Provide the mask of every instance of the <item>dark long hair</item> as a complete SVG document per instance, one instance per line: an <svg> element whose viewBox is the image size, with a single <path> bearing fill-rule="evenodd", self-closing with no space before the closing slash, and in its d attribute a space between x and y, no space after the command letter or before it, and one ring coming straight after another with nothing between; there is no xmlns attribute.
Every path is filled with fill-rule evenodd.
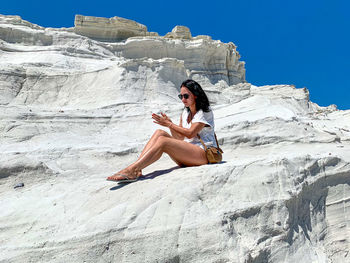
<svg viewBox="0 0 350 263"><path fill-rule="evenodd" d="M193 80L189 79L184 81L183 82L180 87L185 87L191 91L197 98L195 99L196 107L196 111L203 110L203 112L208 112L210 111L209 106L210 106L209 101L206 94L200 85L200 84ZM189 111L189 108L186 109Z"/></svg>

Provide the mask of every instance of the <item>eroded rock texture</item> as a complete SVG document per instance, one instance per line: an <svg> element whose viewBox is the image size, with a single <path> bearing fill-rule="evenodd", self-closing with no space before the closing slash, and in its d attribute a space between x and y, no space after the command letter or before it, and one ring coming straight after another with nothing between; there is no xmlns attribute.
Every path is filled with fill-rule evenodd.
<svg viewBox="0 0 350 263"><path fill-rule="evenodd" d="M147 27L134 21L119 17L107 18L87 16L77 15L75 17L75 26L74 30L77 34L85 36L101 41L113 41L124 40L130 37L137 36L144 36L151 35L151 32L147 32Z"/></svg>
<svg viewBox="0 0 350 263"><path fill-rule="evenodd" d="M0 262L284 262L349 262L350 204L350 111L338 111L335 106L321 107L309 101L308 90L286 85L279 85L258 87L245 82L244 66L234 45L212 40L206 36L175 38L154 36L134 37L118 42L101 42L75 34L73 29L48 29L37 26L13 16L0 16ZM181 82L190 77L200 81L210 98L216 121L216 131L224 152L224 163L195 167L179 168L166 156L143 171L144 177L136 183L123 186L104 181L106 177L119 170L136 159L145 143L159 126L152 123L151 112L163 110L177 123L183 107L177 96Z"/></svg>

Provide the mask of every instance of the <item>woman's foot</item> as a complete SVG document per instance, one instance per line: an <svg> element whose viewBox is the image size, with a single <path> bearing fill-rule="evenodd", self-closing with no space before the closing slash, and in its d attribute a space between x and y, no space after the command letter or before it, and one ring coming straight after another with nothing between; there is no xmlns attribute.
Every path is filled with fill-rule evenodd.
<svg viewBox="0 0 350 263"><path fill-rule="evenodd" d="M124 169L120 171L113 175L108 177L107 179L108 181L112 181L123 182L121 181L128 182L133 182L137 180L138 180L138 178L142 176L142 171L140 170L131 171L127 169Z"/></svg>

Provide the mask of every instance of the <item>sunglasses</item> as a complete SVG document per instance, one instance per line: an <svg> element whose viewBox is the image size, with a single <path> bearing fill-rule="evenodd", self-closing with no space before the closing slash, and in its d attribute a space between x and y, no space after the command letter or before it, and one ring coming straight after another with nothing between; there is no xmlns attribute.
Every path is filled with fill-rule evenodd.
<svg viewBox="0 0 350 263"><path fill-rule="evenodd" d="M182 98L187 99L189 98L189 94L179 94L178 96L180 100L184 99Z"/></svg>

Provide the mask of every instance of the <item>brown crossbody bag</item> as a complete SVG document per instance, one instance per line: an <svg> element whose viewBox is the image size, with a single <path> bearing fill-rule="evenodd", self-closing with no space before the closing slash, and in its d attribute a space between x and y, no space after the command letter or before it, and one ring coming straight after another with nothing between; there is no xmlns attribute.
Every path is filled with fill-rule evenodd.
<svg viewBox="0 0 350 263"><path fill-rule="evenodd" d="M219 144L215 133L214 133L217 146L217 148L215 147L207 147L204 143L199 134L197 134L197 136L202 144L205 150L207 159L208 159L208 163L212 164L221 162L222 160L222 155L223 151L222 150L219 146Z"/></svg>

